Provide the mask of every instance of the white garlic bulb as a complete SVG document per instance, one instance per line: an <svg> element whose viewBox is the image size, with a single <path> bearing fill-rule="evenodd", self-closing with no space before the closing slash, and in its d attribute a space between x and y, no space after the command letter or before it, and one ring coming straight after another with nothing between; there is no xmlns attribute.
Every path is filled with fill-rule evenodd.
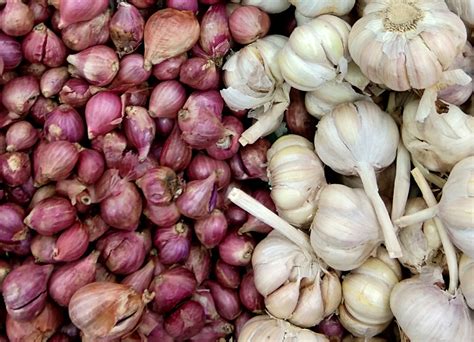
<svg viewBox="0 0 474 342"><path fill-rule="evenodd" d="M299 27L312 19L324 14L330 14L335 15L340 17L345 15L349 13L355 4L355 0L321 0L317 1L311 0L289 0L291 4L296 7L295 16Z"/></svg>
<svg viewBox="0 0 474 342"><path fill-rule="evenodd" d="M474 259L467 256L467 255L463 254L460 259L459 266L459 271L460 287L465 299L468 306L472 309L474 309Z"/></svg>
<svg viewBox="0 0 474 342"><path fill-rule="evenodd" d="M362 265L383 241L383 235L372 205L363 189L353 189L343 185L332 184L325 187L320 194L316 213L311 226L311 245L318 256L332 268L343 271L351 270Z"/></svg>
<svg viewBox="0 0 474 342"><path fill-rule="evenodd" d="M286 82L296 89L307 91L314 90L324 83L335 79L341 74L346 73L349 57L347 46L347 42L350 29L350 25L343 20L335 16L329 15L322 15L301 26L295 28L284 47L278 55L278 61L281 72Z"/></svg>
<svg viewBox="0 0 474 342"><path fill-rule="evenodd" d="M449 235L454 245L470 257L474 259L474 156L470 156L457 163L453 168L443 189L443 193L438 205L439 216L445 225Z"/></svg>
<svg viewBox="0 0 474 342"><path fill-rule="evenodd" d="M349 36L349 49L351 57L359 66L364 74L374 83L383 84L396 91L405 91L412 88L423 89L431 86L437 83L443 71L449 68L455 57L461 52L467 37L466 29L461 19L449 10L445 2L441 0L379 0L369 2L364 9L364 16L354 24Z"/></svg>
<svg viewBox="0 0 474 342"><path fill-rule="evenodd" d="M469 0L446 0L446 2L448 6L451 10L452 11L460 16L463 21L472 28L474 28L474 2Z"/></svg>
<svg viewBox="0 0 474 342"><path fill-rule="evenodd" d="M300 327L312 327L336 310L341 300L341 287L338 276L323 270L313 254L306 251L292 242L276 231L272 231L269 235L258 244L253 253L252 264L255 275L255 285L257 289L265 298L266 309L272 316L286 320Z"/></svg>
<svg viewBox="0 0 474 342"><path fill-rule="evenodd" d="M426 221L409 225L400 230L399 234L399 238L402 249L403 255L399 260L402 265L406 267L414 274L419 273L423 267L440 263L442 258L442 254L440 250L441 246L441 241L435 223L431 218ZM406 208L405 215L411 214L419 211L427 207L423 198L418 197L409 199Z"/></svg>
<svg viewBox="0 0 474 342"><path fill-rule="evenodd" d="M402 281L394 286L390 298L390 306L398 324L411 341L471 341L473 334L473 322L470 316L469 310L461 293L452 294L441 289L438 285L444 283L443 278L439 269L429 269L424 270L420 275Z"/></svg>
<svg viewBox="0 0 474 342"><path fill-rule="evenodd" d="M280 13L284 11L289 8L291 4L286 0L270 0L272 1L264 0L243 0L241 1L242 5L250 5L255 6L268 13Z"/></svg>
<svg viewBox="0 0 474 342"><path fill-rule="evenodd" d="M273 132L280 126L285 111L289 103L289 96L290 86L285 83L276 60L276 56L287 40L285 36L275 35L269 35L241 49L230 57L223 66L224 74L223 78L226 88L221 90L221 94L228 107L236 111L250 109L249 116L257 118L257 122L242 134L240 141L243 145L254 143L257 139Z"/></svg>
<svg viewBox="0 0 474 342"><path fill-rule="evenodd" d="M395 229L388 214L387 210L378 192L375 172L388 166L395 160L399 138L398 128L392 117L380 109L376 104L366 101L358 101L337 106L329 115L325 115L320 121L315 136L315 148L319 157L324 163L337 172L344 175L360 175L365 191L373 206L383 232L386 247L392 257L401 257L401 249L395 233Z"/></svg>
<svg viewBox="0 0 474 342"><path fill-rule="evenodd" d="M456 84L445 87L438 91L438 98L446 102L459 106L466 102L471 96L474 88L474 84L472 79L474 76L474 49L471 44L467 41L464 47L462 52L457 56L449 69L450 70L460 69L464 71L467 75L471 77L471 81L466 84Z"/></svg>
<svg viewBox="0 0 474 342"><path fill-rule="evenodd" d="M372 337L382 332L390 323L393 317L389 304L391 289L398 283L402 277L400 266L396 260L389 257L385 249L381 247L376 251L378 256L369 258L363 265L358 268L353 270L342 281L343 301L339 308L340 320L341 324L352 334L359 337Z"/></svg>
<svg viewBox="0 0 474 342"><path fill-rule="evenodd" d="M324 335L316 333L310 330L300 328L282 320L276 319L266 315L261 315L252 318L245 324L238 338L238 342L254 342L269 341L316 342L330 342Z"/></svg>
<svg viewBox="0 0 474 342"><path fill-rule="evenodd" d="M281 137L273 143L272 147L268 150L267 155L268 164L267 169L268 176L271 186L271 195L280 216L291 224L300 227L307 228L312 221L316 207L316 199L321 188L326 184L323 165L314 151L313 144L301 136L289 134Z"/></svg>
<svg viewBox="0 0 474 342"><path fill-rule="evenodd" d="M443 172L449 172L457 162L466 157L474 154L474 117L466 114L458 107L454 105L445 104L443 113L432 111L423 122L418 122L416 117L418 108L420 101L416 100L406 104L403 114L402 133L403 143L411 154L412 158L416 160L426 168L432 171Z"/></svg>

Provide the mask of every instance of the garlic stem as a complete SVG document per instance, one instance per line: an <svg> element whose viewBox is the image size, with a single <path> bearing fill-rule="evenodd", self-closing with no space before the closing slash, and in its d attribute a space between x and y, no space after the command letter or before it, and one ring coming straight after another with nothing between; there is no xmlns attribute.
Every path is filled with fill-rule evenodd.
<svg viewBox="0 0 474 342"><path fill-rule="evenodd" d="M391 216L392 220L396 219L402 216L405 211L407 201L410 188L410 167L411 169L410 155L408 151L404 146L401 141L398 146L397 152L396 167L396 172L394 184L394 192L393 196Z"/></svg>
<svg viewBox="0 0 474 342"><path fill-rule="evenodd" d="M420 171L426 180L435 185L439 188L442 189L446 182L446 180L432 173L427 169L419 162L414 158L412 158L412 162L415 167L416 168Z"/></svg>
<svg viewBox="0 0 474 342"><path fill-rule="evenodd" d="M286 102L282 103L273 104L271 108L260 116L258 117L256 122L250 127L241 134L239 141L242 146L246 146L248 144L252 144L260 138L273 132L279 125L283 119L283 115L289 104L290 103Z"/></svg>
<svg viewBox="0 0 474 342"><path fill-rule="evenodd" d="M379 194L377 184L375 172L372 166L371 166L366 163L358 163L357 170L363 184L364 189L374 209L383 233L386 247L391 258L398 258L402 256L401 247L395 232L395 228L388 214L386 207Z"/></svg>
<svg viewBox="0 0 474 342"><path fill-rule="evenodd" d="M394 220L394 223L399 227L405 227L412 224L421 223L427 220L432 218L438 214L438 205L424 209L412 214L399 217L398 219Z"/></svg>
<svg viewBox="0 0 474 342"><path fill-rule="evenodd" d="M458 282L458 267L456 253L453 245L442 222L437 216L433 218L437 228L438 234L441 240L446 257L450 279L448 291L452 294L454 294L457 288ZM411 173L421 192L425 201L429 207L436 207L438 204L434 196L428 183L421 172L418 168L414 168Z"/></svg>
<svg viewBox="0 0 474 342"><path fill-rule="evenodd" d="M312 255L314 253L308 238L306 234L298 230L267 208L262 204L241 190L234 187L229 193L228 197L232 202L252 215L259 220L272 227L291 241Z"/></svg>

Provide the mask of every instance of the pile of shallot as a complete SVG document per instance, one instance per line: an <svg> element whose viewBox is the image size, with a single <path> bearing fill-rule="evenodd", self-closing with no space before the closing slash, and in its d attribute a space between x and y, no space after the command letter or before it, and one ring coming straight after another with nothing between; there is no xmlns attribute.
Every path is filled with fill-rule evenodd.
<svg viewBox="0 0 474 342"><path fill-rule="evenodd" d="M259 341L468 341L474 334L474 104L473 96L474 54L474 5L470 1L414 0L229 0L0 0L0 293L0 341L96 342Z"/></svg>

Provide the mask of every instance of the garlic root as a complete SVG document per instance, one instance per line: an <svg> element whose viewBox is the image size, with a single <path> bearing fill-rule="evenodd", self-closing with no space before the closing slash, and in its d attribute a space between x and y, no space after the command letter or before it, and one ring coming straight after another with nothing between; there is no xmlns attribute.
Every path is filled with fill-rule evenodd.
<svg viewBox="0 0 474 342"><path fill-rule="evenodd" d="M307 235L298 230L267 208L262 204L238 188L233 188L229 193L228 197L232 202L252 215L259 220L270 226L286 237L288 239L312 255L314 253Z"/></svg>

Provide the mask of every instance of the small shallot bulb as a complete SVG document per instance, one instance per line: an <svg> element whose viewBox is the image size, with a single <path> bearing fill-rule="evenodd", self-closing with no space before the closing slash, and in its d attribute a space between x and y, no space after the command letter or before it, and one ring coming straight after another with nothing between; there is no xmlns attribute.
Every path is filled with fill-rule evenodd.
<svg viewBox="0 0 474 342"><path fill-rule="evenodd" d="M204 283L210 290L213 299L216 305L217 311L221 317L227 320L233 320L239 316L241 312L241 307L239 297L237 291L229 288L224 287L217 282L208 280Z"/></svg>
<svg viewBox="0 0 474 342"><path fill-rule="evenodd" d="M285 339L289 340L311 342L327 342L329 341L324 335L316 333L310 330L300 328L284 320L280 320L266 315L262 315L249 319L240 332L239 337L239 341L258 342L265 340L272 341L284 341Z"/></svg>
<svg viewBox="0 0 474 342"><path fill-rule="evenodd" d="M78 161L76 167L76 173L78 178L82 183L87 184L93 184L98 181L104 172L105 164L104 158L101 153L91 149L83 149L79 154Z"/></svg>
<svg viewBox="0 0 474 342"><path fill-rule="evenodd" d="M58 67L65 62L67 53L65 45L57 35L42 23L34 27L34 28L24 39L22 43L22 48L25 59L32 63L42 63L50 68Z"/></svg>
<svg viewBox="0 0 474 342"><path fill-rule="evenodd" d="M261 313L264 309L264 301L262 296L257 290L255 286L254 277L254 271L248 271L243 277L239 289L239 297L242 304L249 310L255 313Z"/></svg>
<svg viewBox="0 0 474 342"><path fill-rule="evenodd" d="M227 221L225 215L218 209L214 209L209 215L197 220L194 225L194 231L198 239L205 247L210 249L216 247L223 240L226 235L227 231Z"/></svg>
<svg viewBox="0 0 474 342"><path fill-rule="evenodd" d="M146 22L144 34L144 42L145 50L144 54L145 60L145 69L150 70L153 65L160 63L169 58L177 56L189 50L199 40L200 28L199 23L193 13L188 11L181 11L170 8L156 11Z"/></svg>
<svg viewBox="0 0 474 342"><path fill-rule="evenodd" d="M220 82L220 73L218 68L214 61L210 59L203 58L199 57L193 57L184 62L180 70L180 76L179 78L180 82L193 88L199 90L203 90L218 89Z"/></svg>
<svg viewBox="0 0 474 342"><path fill-rule="evenodd" d="M187 169L187 173L189 180L206 179L211 173L215 173L217 177L216 184L219 190L229 185L231 175L229 165L224 161L217 160L210 157L202 153L200 153L194 156L188 168Z"/></svg>
<svg viewBox="0 0 474 342"><path fill-rule="evenodd" d="M332 184L325 187L320 193L316 211L311 228L311 243L314 250L328 265L338 270L347 271L361 266L373 253L383 241L383 236L373 208L367 196L362 189L354 189L338 184ZM345 219L350 216L350 220Z"/></svg>
<svg viewBox="0 0 474 342"><path fill-rule="evenodd" d="M87 21L83 21L72 24L62 30L61 31L62 40L68 48L74 51L81 51L93 46L104 44L109 40L109 25L111 14L109 9L101 14Z"/></svg>
<svg viewBox="0 0 474 342"><path fill-rule="evenodd" d="M90 255L80 260L73 263L69 263L59 267L53 272L49 281L49 294L60 306L68 306L71 298L75 292L84 286L95 281L96 265L99 254L98 252L92 252Z"/></svg>
<svg viewBox="0 0 474 342"><path fill-rule="evenodd" d="M9 273L5 279L2 286L2 292L8 314L14 319L22 321L30 320L38 315L45 307L47 295L47 283L54 268L52 265L46 265L26 264L16 268Z"/></svg>
<svg viewBox="0 0 474 342"><path fill-rule="evenodd" d="M24 211L19 205L11 203L0 204L0 216L2 217L2 221L0 221L0 242L11 243L17 241L21 241L27 237L27 229L23 222L25 215Z"/></svg>
<svg viewBox="0 0 474 342"><path fill-rule="evenodd" d="M153 240L153 244L158 250L158 257L163 264L168 265L179 263L184 261L188 258L191 245L192 232L190 228L187 224L180 222L170 227L159 227L155 232Z"/></svg>
<svg viewBox="0 0 474 342"><path fill-rule="evenodd" d="M137 149L140 162L144 161L148 155L152 143L155 137L156 129L155 123L145 108L137 106L129 106L125 108L124 129L125 134L130 144Z"/></svg>
<svg viewBox="0 0 474 342"><path fill-rule="evenodd" d="M196 280L192 272L183 267L179 266L167 270L155 277L150 286L150 290L160 295L155 296L153 303L153 310L159 313L165 313L171 311L174 307L193 294L197 285Z"/></svg>
<svg viewBox="0 0 474 342"><path fill-rule="evenodd" d="M343 326L355 336L364 337L372 337L382 332L390 323L393 317L392 311L390 309L390 294L393 287L402 279L401 269L398 261L390 258L386 250L381 247L377 250L377 256L369 258L362 266L353 270L343 279L342 283L343 303L339 307L340 320Z"/></svg>
<svg viewBox="0 0 474 342"><path fill-rule="evenodd" d="M214 173L202 180L196 180L188 182L184 191L176 201L176 204L180 212L185 216L194 219L199 219L206 216L215 208L217 199L217 192L215 184L216 180L216 176Z"/></svg>
<svg viewBox="0 0 474 342"><path fill-rule="evenodd" d="M101 135L103 135L111 131L122 122L122 104L119 96L111 92L100 92L92 97L87 103L85 110L85 115L89 140Z"/></svg>
<svg viewBox="0 0 474 342"><path fill-rule="evenodd" d="M22 0L8 0L6 4L2 11L0 18L0 26L2 31L6 34L10 36L21 36L25 35L30 32L33 28L34 22L34 15L32 11L28 5L24 4Z"/></svg>
<svg viewBox="0 0 474 342"><path fill-rule="evenodd" d="M346 70L349 58L349 53L347 48L350 25L343 20L335 16L326 14L311 20L303 25L297 27L291 34L287 43L278 56L278 61L283 78L293 87L300 90L307 91L315 90L324 83L328 81L335 80L338 75ZM326 37L323 39L318 37Z"/></svg>
<svg viewBox="0 0 474 342"><path fill-rule="evenodd" d="M369 2L364 9L363 17L354 24L349 36L349 50L352 58L366 76L374 83L383 84L396 91L405 91L411 88L422 89L429 87L437 83L441 76L442 72L448 68L464 46L466 39L466 30L461 19L449 10L445 3L432 0L401 1L384 0L375 2ZM438 26L439 22L443 22L443 26Z"/></svg>
<svg viewBox="0 0 474 342"><path fill-rule="evenodd" d="M216 4L209 7L201 20L200 27L201 32L199 42L203 50L212 58L223 58L229 50L231 38L229 28L228 18L224 4Z"/></svg>
<svg viewBox="0 0 474 342"><path fill-rule="evenodd" d="M51 97L58 94L61 90L64 85L69 78L69 74L67 68L68 67L59 67L55 68L48 69L41 77L40 82L40 89L43 96L47 98Z"/></svg>
<svg viewBox="0 0 474 342"><path fill-rule="evenodd" d="M113 79L116 75L119 69L119 61L117 55L111 48L104 45L96 45L80 52L76 54L68 55L67 60L70 65L69 69L72 76L81 76L93 85L101 87L107 85L112 82Z"/></svg>
<svg viewBox="0 0 474 342"><path fill-rule="evenodd" d="M214 275L218 283L223 286L229 288L235 289L239 288L241 282L240 267L230 265L224 262L220 259L218 259L215 265L214 270Z"/></svg>
<svg viewBox="0 0 474 342"><path fill-rule="evenodd" d="M472 309L474 308L474 284L471 280L473 279L474 275L474 260L468 257L467 255L463 254L460 259L459 266L459 270L460 288L468 306Z"/></svg>
<svg viewBox="0 0 474 342"><path fill-rule="evenodd" d="M186 340L200 332L205 324L205 316L204 311L201 305L195 301L190 300L184 303L180 306L170 315L165 319L164 326L167 333L179 341Z"/></svg>
<svg viewBox="0 0 474 342"><path fill-rule="evenodd" d="M136 271L141 267L151 247L151 239L149 231L139 232L132 232L118 231L100 238L96 245L97 250L101 252L101 258L108 269L115 274L123 274L127 275Z"/></svg>
<svg viewBox="0 0 474 342"><path fill-rule="evenodd" d="M264 37L267 34L270 27L270 18L267 13L254 6L241 6L232 12L229 19L229 26L232 37L237 43L245 45L253 42L260 38Z"/></svg>
<svg viewBox="0 0 474 342"><path fill-rule="evenodd" d="M287 125L290 132L291 133L302 136L305 138L310 140L314 138L314 132L315 134L317 120L311 116L308 112L310 112L305 103L305 93L293 88L292 88L290 92L290 104L285 114L285 121Z"/></svg>
<svg viewBox="0 0 474 342"><path fill-rule="evenodd" d="M67 81L62 88L59 94L59 98L62 103L70 105L74 107L80 107L84 106L92 95L91 91L90 86L85 80L72 78Z"/></svg>
<svg viewBox="0 0 474 342"><path fill-rule="evenodd" d="M241 234L237 232L229 232L225 238L221 241L218 247L220 256L223 261L231 265L238 266L247 266L250 262L252 258L252 254L256 245L255 241L250 234Z"/></svg>
<svg viewBox="0 0 474 342"><path fill-rule="evenodd" d="M28 112L34 104L40 94L39 82L32 76L21 76L11 80L3 86L1 99L3 106L15 117L19 117L28 113Z"/></svg>
<svg viewBox="0 0 474 342"><path fill-rule="evenodd" d="M155 261L151 260L142 267L142 268L126 276L121 282L122 283L130 286L139 293L142 293L149 288L149 286L152 280L155 269Z"/></svg>
<svg viewBox="0 0 474 342"><path fill-rule="evenodd" d="M33 319L26 321L20 321L16 320L11 316L7 314L6 321L6 332L10 341L39 341L50 340L50 337L60 328L64 318L63 313L54 305L49 302L47 302L43 310Z"/></svg>
<svg viewBox="0 0 474 342"><path fill-rule="evenodd" d="M385 206L379 194L376 179L375 172L389 166L395 159L399 138L398 128L393 118L379 108L376 104L366 101L357 101L357 102L339 105L329 115L325 115L319 122L315 137L315 150L323 162L337 172L344 175L360 175L366 193L374 209L383 232L386 247L391 257L400 257L402 252L392 223Z"/></svg>
<svg viewBox="0 0 474 342"><path fill-rule="evenodd" d="M444 285L441 269L425 268L420 275L404 280L394 286L390 296L390 306L399 326L411 341L468 341L473 335L472 315L461 293L452 294L439 287Z"/></svg>
<svg viewBox="0 0 474 342"><path fill-rule="evenodd" d="M42 141L39 146L37 146L33 156L34 162L34 180L36 185L43 185L51 181L56 181L66 179L70 174L74 168L79 156L78 147L67 141L59 140L48 143Z"/></svg>
<svg viewBox="0 0 474 342"><path fill-rule="evenodd" d="M318 157L314 152L312 143L301 136L289 134L278 139L267 152L268 165L267 170L272 187L271 194L272 199L280 216L291 224L300 227L308 227L313 219L316 208L316 199L322 187L326 185L326 182L324 174L323 165Z"/></svg>
<svg viewBox="0 0 474 342"><path fill-rule="evenodd" d="M88 0L79 2L74 0L59 0L59 16L60 14L59 28L61 29L78 22L91 20L106 10L109 4L108 0Z"/></svg>
<svg viewBox="0 0 474 342"><path fill-rule="evenodd" d="M170 80L159 83L153 90L150 96L149 112L152 117L167 118L176 118L178 112L183 106L186 100L186 91L182 84L174 80Z"/></svg>
<svg viewBox="0 0 474 342"><path fill-rule="evenodd" d="M110 34L112 41L117 49L119 55L132 53L140 44L143 38L145 21L136 7L126 2L119 2L117 8L117 9L110 22Z"/></svg>
<svg viewBox="0 0 474 342"><path fill-rule="evenodd" d="M136 181L137 186L141 189L148 203L151 203L157 205L162 205L170 203L175 197L179 195L182 190L180 186L180 182L175 172L171 169L162 165L161 167L153 168L146 171L143 176Z"/></svg>
<svg viewBox="0 0 474 342"><path fill-rule="evenodd" d="M143 66L144 60L142 55L136 53L125 56L121 59L120 63L120 67L117 75L110 86L110 89L122 89L123 86L128 88L135 85L139 85L147 80L151 76L151 71L144 70Z"/></svg>
<svg viewBox="0 0 474 342"><path fill-rule="evenodd" d="M153 76L162 81L167 80L171 80L177 78L179 75L181 66L187 59L187 54L183 53L174 57L169 58L160 63L153 66L152 72Z"/></svg>
<svg viewBox="0 0 474 342"><path fill-rule="evenodd" d="M8 36L3 33L0 33L0 42L2 49L0 52L0 58L3 60L4 70L11 70L15 68L20 64L22 59L21 44L12 37Z"/></svg>
<svg viewBox="0 0 474 342"><path fill-rule="evenodd" d="M84 126L84 122L80 114L72 107L68 105L61 105L48 114L44 126L44 132L45 136L48 141L65 140L73 143L81 141L84 136L85 131Z"/></svg>
<svg viewBox="0 0 474 342"><path fill-rule="evenodd" d="M25 224L42 235L51 236L71 226L74 222L76 218L76 210L67 199L59 197L50 197L42 200L35 205L29 214L24 220Z"/></svg>
<svg viewBox="0 0 474 342"><path fill-rule="evenodd" d="M6 146L6 150L11 152L18 151L27 150L35 144L38 139L38 133L36 129L32 126L30 122L26 121L19 121L9 126L5 138Z"/></svg>
<svg viewBox="0 0 474 342"><path fill-rule="evenodd" d="M210 274L211 268L211 259L209 250L200 244L191 247L188 259L186 260L185 267L193 272L199 286L204 280L208 279Z"/></svg>
<svg viewBox="0 0 474 342"><path fill-rule="evenodd" d="M69 316L73 324L79 328L85 335L96 340L104 338L114 339L122 336L130 332L135 328L141 317L144 310L145 306L149 301L151 296L147 293L142 296L135 291L130 286L108 282L95 282L84 286L74 293L70 301L69 308Z"/></svg>
<svg viewBox="0 0 474 342"><path fill-rule="evenodd" d="M11 187L19 186L27 182L31 175L31 163L28 154L21 152L8 152L0 155L0 176L5 184Z"/></svg>

